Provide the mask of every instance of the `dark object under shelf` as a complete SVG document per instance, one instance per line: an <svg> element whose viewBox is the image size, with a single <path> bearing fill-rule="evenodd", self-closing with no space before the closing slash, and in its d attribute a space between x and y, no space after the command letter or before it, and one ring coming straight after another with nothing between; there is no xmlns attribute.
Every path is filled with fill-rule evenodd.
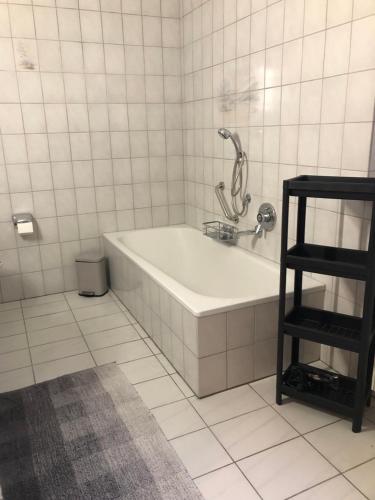
<svg viewBox="0 0 375 500"><path fill-rule="evenodd" d="M356 381L352 378L340 375L324 370L300 363L290 365L283 375L282 384L282 392L289 396L332 411L339 412L347 416L353 416ZM298 383L300 379L303 383Z"/></svg>
<svg viewBox="0 0 375 500"><path fill-rule="evenodd" d="M280 277L280 291L276 402L282 405L282 394L341 413L353 419L353 432L360 432L365 404L370 402L375 347L374 324L375 276L375 179L365 178L314 176L301 176L283 182L283 204L281 242ZM372 215L368 251L354 250L305 243L306 201L308 197L372 201ZM360 280L365 282L364 306L362 318L322 310L302 305L302 287L303 271ZM358 353L358 362L357 375L355 379L299 363L299 343L301 338ZM298 196L297 234L296 245L288 250L289 196ZM294 291L294 307L286 316L285 312L286 292L286 273L288 268L295 270ZM288 369L283 373L284 335L292 336L291 364Z"/></svg>

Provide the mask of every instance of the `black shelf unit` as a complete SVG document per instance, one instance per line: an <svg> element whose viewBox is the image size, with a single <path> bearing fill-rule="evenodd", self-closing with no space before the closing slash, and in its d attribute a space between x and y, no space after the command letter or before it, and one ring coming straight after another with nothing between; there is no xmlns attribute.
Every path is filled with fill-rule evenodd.
<svg viewBox="0 0 375 500"><path fill-rule="evenodd" d="M352 417L352 431L360 433L365 405L370 403L375 350L374 313L375 287L375 178L317 176L303 175L283 182L282 228L281 236L280 283L276 402L282 404L282 394ZM346 249L305 243L306 206L308 197L372 201L372 217L367 251ZM359 280L365 282L365 291L362 317L351 316L309 307L302 305L302 284L304 271ZM299 359L299 350L300 338L358 353L358 365L356 378L347 377L301 363ZM289 202L290 195L298 199L296 244L288 250ZM286 276L288 268L294 270L294 303L291 311L285 315L286 295ZM284 351L284 336L292 337L291 362L287 370L283 371Z"/></svg>

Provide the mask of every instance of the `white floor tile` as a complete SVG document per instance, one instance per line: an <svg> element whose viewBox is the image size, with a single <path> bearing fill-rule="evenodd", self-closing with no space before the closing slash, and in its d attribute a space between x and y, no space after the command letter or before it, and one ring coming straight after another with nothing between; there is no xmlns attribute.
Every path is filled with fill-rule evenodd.
<svg viewBox="0 0 375 500"><path fill-rule="evenodd" d="M45 304L26 307L23 310L23 314L25 319L38 317L51 314L70 310L66 300L61 300L59 301Z"/></svg>
<svg viewBox="0 0 375 500"><path fill-rule="evenodd" d="M37 383L52 379L67 374L72 373L94 367L95 364L90 353L86 353L53 361L36 365L34 367L35 378Z"/></svg>
<svg viewBox="0 0 375 500"><path fill-rule="evenodd" d="M8 310L0 312L0 323L6 323L11 322L18 321L23 319L22 314L22 310L20 309L10 309L12 310Z"/></svg>
<svg viewBox="0 0 375 500"><path fill-rule="evenodd" d="M90 349L93 350L120 344L126 342L133 341L139 339L139 336L131 324L117 328L100 332L94 333L86 336L86 341Z"/></svg>
<svg viewBox="0 0 375 500"><path fill-rule="evenodd" d="M247 385L245 385L200 399L195 397L191 399L193 405L208 425L214 424L266 406L265 401L252 389Z"/></svg>
<svg viewBox="0 0 375 500"><path fill-rule="evenodd" d="M25 325L23 320L1 324L0 325L0 338L13 335L17 335L25 332Z"/></svg>
<svg viewBox="0 0 375 500"><path fill-rule="evenodd" d="M150 409L186 398L173 381L168 375L160 378L140 383L135 386L136 389L140 395L147 407Z"/></svg>
<svg viewBox="0 0 375 500"><path fill-rule="evenodd" d="M23 308L35 306L38 306L55 302L64 301L65 299L64 295L63 293L59 293L57 294L53 294L27 299L22 300L21 303Z"/></svg>
<svg viewBox="0 0 375 500"><path fill-rule="evenodd" d="M27 339L26 334L19 334L21 335L16 335L8 337L0 338L0 354L10 352L21 349L27 349L28 347Z"/></svg>
<svg viewBox="0 0 375 500"><path fill-rule="evenodd" d="M259 454L250 457L238 462L238 465L254 487L259 493L264 500L281 500L293 495L332 477L337 475L337 471L315 450L301 437L300 437L267 450Z"/></svg>
<svg viewBox="0 0 375 500"><path fill-rule="evenodd" d="M142 340L138 340L140 341L129 342L119 345L109 347L97 350L92 352L93 357L98 365L102 365L108 363L114 362L119 363L123 363L137 359L149 356L152 354L148 347Z"/></svg>
<svg viewBox="0 0 375 500"><path fill-rule="evenodd" d="M4 372L6 371L13 370L31 365L31 361L28 348L27 349L19 350L3 354L0 354L0 372Z"/></svg>
<svg viewBox="0 0 375 500"><path fill-rule="evenodd" d="M31 356L33 363L37 364L80 354L88 351L87 346L82 337L77 337L75 338L69 339L33 347L30 348Z"/></svg>
<svg viewBox="0 0 375 500"><path fill-rule="evenodd" d="M120 368L124 373L130 382L133 384L161 377L167 375L166 371L156 358L157 357L152 356L140 359L119 365Z"/></svg>
<svg viewBox="0 0 375 500"><path fill-rule="evenodd" d="M75 322L70 324L62 325L46 329L33 331L28 333L29 343L30 347L68 339L76 337L81 337L81 332Z"/></svg>
<svg viewBox="0 0 375 500"><path fill-rule="evenodd" d="M342 476L338 476L325 482L293 497L293 500L361 500L365 500L365 497L358 491Z"/></svg>
<svg viewBox="0 0 375 500"><path fill-rule="evenodd" d="M119 313L120 311L119 307L113 302L108 302L106 303L98 304L87 307L78 308L73 310L73 313L77 321L82 321L88 319Z"/></svg>
<svg viewBox="0 0 375 500"><path fill-rule="evenodd" d="M340 416L331 413L290 399L286 399L282 405L273 405L273 408L285 418L296 430L302 434L309 432L334 422L340 420Z"/></svg>
<svg viewBox="0 0 375 500"><path fill-rule="evenodd" d="M152 412L168 440L199 430L207 426L205 424L198 414L187 400L182 400L170 404L153 409Z"/></svg>
<svg viewBox="0 0 375 500"><path fill-rule="evenodd" d="M249 385L268 403L272 405L275 403L276 397L276 376L272 376L254 382Z"/></svg>
<svg viewBox="0 0 375 500"><path fill-rule="evenodd" d="M345 476L365 495L371 500L375 500L375 459L368 462L345 473Z"/></svg>
<svg viewBox="0 0 375 500"><path fill-rule="evenodd" d="M116 328L122 326L128 325L129 322L125 315L122 312L102 317L95 318L84 320L79 322L79 326L82 332L86 335L102 331Z"/></svg>
<svg viewBox="0 0 375 500"><path fill-rule="evenodd" d="M364 421L361 433L353 433L351 430L352 422L347 420L342 420L338 422L317 430L305 435L306 439L315 447L335 466L342 472L343 472L375 457L375 425L368 421Z"/></svg>
<svg viewBox="0 0 375 500"><path fill-rule="evenodd" d="M203 429L198 431L175 439L170 441L192 478L196 478L202 475L229 464L232 462L228 455L219 443L208 429Z"/></svg>
<svg viewBox="0 0 375 500"><path fill-rule="evenodd" d="M113 301L112 297L108 293L100 297L86 297L78 295L77 291L72 292L66 292L65 297L72 309L89 306L96 305Z"/></svg>
<svg viewBox="0 0 375 500"><path fill-rule="evenodd" d="M257 500L261 499L246 479L236 465L232 464L207 474L196 479L195 482L203 496L205 500Z"/></svg>
<svg viewBox="0 0 375 500"><path fill-rule="evenodd" d="M238 460L245 457L261 451L291 439L298 435L294 429L270 407L266 407L233 419L214 425L212 430L234 460Z"/></svg>
<svg viewBox="0 0 375 500"><path fill-rule="evenodd" d="M25 387L35 384L34 377L32 367L28 366L20 369L8 371L9 372L0 373L0 393L16 390Z"/></svg>
<svg viewBox="0 0 375 500"><path fill-rule="evenodd" d="M65 311L44 316L27 319L25 321L26 327L29 332L46 328L50 328L56 326L70 323L74 322L74 317L70 311Z"/></svg>

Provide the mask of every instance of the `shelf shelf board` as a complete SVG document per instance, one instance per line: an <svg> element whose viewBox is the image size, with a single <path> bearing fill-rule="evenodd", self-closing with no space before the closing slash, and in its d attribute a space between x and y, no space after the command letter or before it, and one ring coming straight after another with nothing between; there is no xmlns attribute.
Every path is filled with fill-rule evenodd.
<svg viewBox="0 0 375 500"><path fill-rule="evenodd" d="M287 181L289 195L293 196L322 198L375 201L375 178L349 177L325 176L302 175Z"/></svg>
<svg viewBox="0 0 375 500"><path fill-rule="evenodd" d="M286 260L286 264L288 268L292 269L353 279L362 280L366 280L367 274L367 251L346 249L305 243L306 244L297 244L288 250Z"/></svg>
<svg viewBox="0 0 375 500"><path fill-rule="evenodd" d="M300 306L293 309L286 317L283 324L284 332L289 335L311 341L355 352L359 352L362 320L358 317L346 315L314 308Z"/></svg>
<svg viewBox="0 0 375 500"><path fill-rule="evenodd" d="M324 370L300 363L291 366L284 372L281 388L281 392L286 395L291 397L332 411L341 413L348 416L352 416L354 412L354 398L356 383L355 379ZM337 391L326 384L322 384L317 383L307 390L301 390L297 387L293 387L287 380L286 374L292 366L301 368L306 377L308 374L317 375L336 375L338 378L338 386Z"/></svg>

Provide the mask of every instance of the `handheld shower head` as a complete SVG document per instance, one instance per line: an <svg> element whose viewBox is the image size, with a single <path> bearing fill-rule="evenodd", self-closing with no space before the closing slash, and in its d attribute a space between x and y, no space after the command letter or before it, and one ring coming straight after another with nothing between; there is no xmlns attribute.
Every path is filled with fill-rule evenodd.
<svg viewBox="0 0 375 500"><path fill-rule="evenodd" d="M236 152L237 156L237 160L240 160L243 154L243 153L241 145L239 138L237 134L232 134L232 132L225 128L220 128L219 130L218 128L218 133L223 139L227 139L230 138L234 145Z"/></svg>
<svg viewBox="0 0 375 500"><path fill-rule="evenodd" d="M228 129L224 128L220 128L219 130L218 128L218 133L223 139L227 139L232 136L232 134Z"/></svg>

